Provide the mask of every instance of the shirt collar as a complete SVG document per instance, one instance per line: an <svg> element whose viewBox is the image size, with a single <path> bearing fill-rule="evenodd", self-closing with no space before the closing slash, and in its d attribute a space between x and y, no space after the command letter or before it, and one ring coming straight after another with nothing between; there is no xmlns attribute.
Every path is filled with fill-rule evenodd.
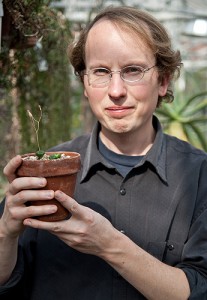
<svg viewBox="0 0 207 300"><path fill-rule="evenodd" d="M156 135L155 140L151 148L137 167L144 164L146 162L150 163L155 169L157 173L164 182L167 182L166 167L166 140L164 139L164 135L159 121L156 116L153 116L153 125L156 131ZM83 170L81 178L81 182L85 179L91 169L94 168L98 169L100 165L104 165L109 168L113 167L103 158L98 149L97 144L98 135L100 130L100 125L97 121L92 131L90 139L87 147L85 156L83 164Z"/></svg>
<svg viewBox="0 0 207 300"><path fill-rule="evenodd" d="M153 145L145 156L143 160L143 164L146 161L153 165L156 170L158 175L160 176L163 181L167 183L167 179L166 162L167 157L166 154L167 153L166 148L166 139L164 134L160 123L157 117L153 115L153 125L156 131L156 136Z"/></svg>
<svg viewBox="0 0 207 300"><path fill-rule="evenodd" d="M83 163L83 169L81 179L81 181L83 181L89 173L89 171L93 168L99 169L98 168L98 166L102 164L106 165L107 167L111 168L111 167L104 158L103 158L98 149L98 137L100 129L100 124L101 123L97 122L94 127L91 134L88 145L86 151L85 157Z"/></svg>

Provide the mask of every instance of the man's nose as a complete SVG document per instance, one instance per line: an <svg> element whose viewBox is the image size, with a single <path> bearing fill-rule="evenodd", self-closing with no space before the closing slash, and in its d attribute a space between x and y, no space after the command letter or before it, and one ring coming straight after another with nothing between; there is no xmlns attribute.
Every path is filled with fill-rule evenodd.
<svg viewBox="0 0 207 300"><path fill-rule="evenodd" d="M126 86L124 81L121 77L120 75L120 71L113 71L111 75L111 79L108 88L108 93L110 97L114 98L118 98L122 96L122 97L126 95Z"/></svg>

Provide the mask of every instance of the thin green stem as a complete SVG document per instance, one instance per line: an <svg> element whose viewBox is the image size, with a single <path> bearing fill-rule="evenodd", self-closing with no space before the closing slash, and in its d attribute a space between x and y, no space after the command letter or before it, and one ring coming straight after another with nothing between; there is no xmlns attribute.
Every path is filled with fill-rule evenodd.
<svg viewBox="0 0 207 300"><path fill-rule="evenodd" d="M42 116L42 110L40 105L38 105L40 112L40 114L39 119L35 119L32 113L28 110L27 111L32 123L32 125L35 131L36 138L38 149L40 152L39 136L38 134L39 130L40 123Z"/></svg>

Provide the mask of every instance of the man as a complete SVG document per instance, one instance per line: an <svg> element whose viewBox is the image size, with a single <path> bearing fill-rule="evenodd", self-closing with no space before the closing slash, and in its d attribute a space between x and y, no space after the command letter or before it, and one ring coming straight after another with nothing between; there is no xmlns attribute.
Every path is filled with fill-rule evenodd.
<svg viewBox="0 0 207 300"><path fill-rule="evenodd" d="M207 169L207 157L205 153L180 140L163 134L159 121L153 114L157 107L164 100L168 101L173 100L171 82L181 67L180 54L172 49L168 34L160 23L145 12L128 7L110 8L100 13L82 33L77 43L72 45L69 52L71 63L84 84L84 93L98 121L91 134L79 137L74 140L54 147L52 151L65 150L80 152L82 161L82 167L79 173L74 200L60 191L49 191L39 189L46 184L45 178L16 178L15 171L21 163L21 157L17 156L8 163L3 171L10 182L0 223L0 295L17 295L23 299L71 299L75 300L146 299L207 299L207 187L206 183ZM56 206L50 205L36 207L24 205L29 200L51 199L55 196L72 214L68 220L57 222L41 222L31 217L56 212Z"/></svg>

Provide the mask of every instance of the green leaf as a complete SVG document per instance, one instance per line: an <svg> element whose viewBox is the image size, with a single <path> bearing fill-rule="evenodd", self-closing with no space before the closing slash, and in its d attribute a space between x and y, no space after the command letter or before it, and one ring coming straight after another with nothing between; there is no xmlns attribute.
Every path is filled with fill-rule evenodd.
<svg viewBox="0 0 207 300"><path fill-rule="evenodd" d="M61 154L57 153L50 155L49 158L50 160L55 159L57 159L61 157Z"/></svg>
<svg viewBox="0 0 207 300"><path fill-rule="evenodd" d="M38 158L39 159L40 159L44 156L45 152L46 151L40 150L39 149L36 153L36 155Z"/></svg>

